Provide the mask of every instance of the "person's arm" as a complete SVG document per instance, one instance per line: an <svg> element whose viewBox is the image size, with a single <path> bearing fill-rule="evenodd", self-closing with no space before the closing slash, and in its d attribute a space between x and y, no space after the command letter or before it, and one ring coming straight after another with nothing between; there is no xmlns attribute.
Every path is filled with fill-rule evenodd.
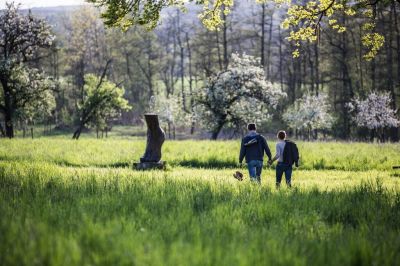
<svg viewBox="0 0 400 266"><path fill-rule="evenodd" d="M245 151L244 140L242 139L240 151L239 158L239 163L242 164L242 162L245 156Z"/></svg>
<svg viewBox="0 0 400 266"><path fill-rule="evenodd" d="M293 147L294 160L296 168L297 167L299 167L299 154L298 149L296 144L294 144Z"/></svg>
<svg viewBox="0 0 400 266"><path fill-rule="evenodd" d="M280 145L276 144L276 154L270 161L271 164L279 158L280 150L279 146Z"/></svg>
<svg viewBox="0 0 400 266"><path fill-rule="evenodd" d="M263 136L262 138L263 144L263 148L269 160L270 162L271 160L271 152L268 146L266 139Z"/></svg>

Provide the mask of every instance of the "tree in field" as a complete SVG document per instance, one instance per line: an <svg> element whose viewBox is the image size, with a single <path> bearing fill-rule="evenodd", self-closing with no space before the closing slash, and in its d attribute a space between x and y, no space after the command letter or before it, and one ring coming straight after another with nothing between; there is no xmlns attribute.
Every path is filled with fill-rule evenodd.
<svg viewBox="0 0 400 266"><path fill-rule="evenodd" d="M119 87L115 84L107 80L105 76L105 71L103 75L99 78L91 74L86 75L85 77L84 96L82 106L79 107L79 112L80 116L79 121L79 125L73 135L73 139L79 139L81 133L84 127L89 125L97 128L106 126L110 119L120 116L122 110L130 110L130 107L127 100L123 98L124 94L124 89Z"/></svg>
<svg viewBox="0 0 400 266"><path fill-rule="evenodd" d="M283 118L290 128L302 131L306 131L308 139L310 137L312 132L315 132L315 130L320 130L331 129L333 122L333 118L330 113L330 106L327 97L323 94L319 94L318 96L306 94L301 98L295 101L294 105L292 106L284 113Z"/></svg>
<svg viewBox="0 0 400 266"><path fill-rule="evenodd" d="M40 49L50 47L54 38L50 31L50 27L44 20L34 17L30 12L26 15L21 14L15 4L7 4L7 8L0 13L0 81L1 85L0 102L0 110L5 119L5 135L10 138L14 137L13 119L17 110L25 107L27 104L40 98L44 91L50 88L46 85L47 79L39 70L32 67L29 64L37 59Z"/></svg>
<svg viewBox="0 0 400 266"><path fill-rule="evenodd" d="M38 70L34 69L27 70L25 67L21 67L19 68L15 68L11 79L11 83L14 84L15 96L15 101L18 107L15 111L14 116L14 120L19 120L23 126L23 132L24 138L26 133L26 127L29 123L31 130L33 133L33 126L35 121L39 121L44 122L52 116L52 113L55 109L55 99L53 94L54 82L48 78L44 77Z"/></svg>
<svg viewBox="0 0 400 266"><path fill-rule="evenodd" d="M357 98L354 100L354 104L349 104L349 109L355 112L354 119L355 123L360 127L366 128L372 131L372 138L375 134L381 141L385 141L384 130L387 128L395 128L400 126L400 121L396 115L396 111L391 106L391 98L390 93L386 92L383 93L373 92L368 95L368 97L364 100Z"/></svg>
<svg viewBox="0 0 400 266"><path fill-rule="evenodd" d="M237 128L250 121L260 122L268 118L268 109L277 107L279 99L286 96L279 88L266 81L263 68L259 63L261 59L247 55L240 56L237 54L232 54L231 62L227 70L219 72L218 74L211 77L205 88L201 90L197 98L198 109L205 124L212 132L212 139L217 139L220 132L225 125L232 126Z"/></svg>

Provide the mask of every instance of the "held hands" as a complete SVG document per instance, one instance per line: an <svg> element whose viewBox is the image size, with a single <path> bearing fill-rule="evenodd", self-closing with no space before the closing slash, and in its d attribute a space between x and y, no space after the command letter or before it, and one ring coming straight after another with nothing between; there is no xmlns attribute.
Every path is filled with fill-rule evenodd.
<svg viewBox="0 0 400 266"><path fill-rule="evenodd" d="M271 166L273 162L270 158L268 161L268 165Z"/></svg>

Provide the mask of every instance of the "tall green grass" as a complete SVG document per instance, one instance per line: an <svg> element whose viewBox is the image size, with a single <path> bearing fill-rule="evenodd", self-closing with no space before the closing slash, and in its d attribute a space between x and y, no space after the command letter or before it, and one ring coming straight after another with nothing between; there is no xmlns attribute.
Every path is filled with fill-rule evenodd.
<svg viewBox="0 0 400 266"><path fill-rule="evenodd" d="M65 139L49 139L44 138L35 140L18 139L14 140L0 140L0 160L6 161L19 160L52 162L60 165L110 167L128 167L134 162L139 160L140 156L144 153L145 141L141 140L113 139L107 140L85 139L77 141ZM301 156L301 169L308 170L338 170L363 171L372 169L389 170L395 165L400 165L400 144L376 144L329 142L298 142ZM179 166L195 168L234 168L238 166L238 156L240 145L239 141L167 141L163 147L163 158L172 166ZM273 154L275 151L275 142L270 141L270 146Z"/></svg>
<svg viewBox="0 0 400 266"><path fill-rule="evenodd" d="M134 172L128 169L86 168L62 167L50 163L4 162L0 164L0 214L0 265L266 265L394 265L400 260L400 224L400 192L393 187L385 187L381 179L362 182L353 181L353 186L344 186L325 191L309 186L277 191L264 183L260 186L245 182L236 182L224 172L212 175L213 170L194 170L195 175L190 177L189 170L181 169L170 171Z"/></svg>
<svg viewBox="0 0 400 266"><path fill-rule="evenodd" d="M293 189L276 190L274 186L274 170L267 167L263 173L261 186L250 183L246 173L244 182L239 182L232 177L233 169L237 167L239 143L234 141L167 141L163 148L164 158L169 164L168 171L134 171L131 167L132 162L137 161L144 151L144 142L130 139L97 140L88 138L77 141L62 139L41 138L37 140L0 140L0 265L392 265L396 265L400 259L400 185L399 172L391 169L391 165L400 164L399 144L325 143L299 143L303 165L293 173Z"/></svg>

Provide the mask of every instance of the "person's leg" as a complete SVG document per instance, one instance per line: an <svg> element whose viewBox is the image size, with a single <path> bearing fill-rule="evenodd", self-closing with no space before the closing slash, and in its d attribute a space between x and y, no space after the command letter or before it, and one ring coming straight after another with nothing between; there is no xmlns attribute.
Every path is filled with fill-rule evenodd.
<svg viewBox="0 0 400 266"><path fill-rule="evenodd" d="M281 181L283 173L282 165L279 162L276 166L276 187L279 188L280 186Z"/></svg>
<svg viewBox="0 0 400 266"><path fill-rule="evenodd" d="M252 160L253 161L249 161L248 164L247 163L250 179L252 181L256 181L256 161Z"/></svg>
<svg viewBox="0 0 400 266"><path fill-rule="evenodd" d="M288 187L291 187L291 181L292 171L292 167L291 165L287 165L286 167L285 165L285 175L286 183Z"/></svg>
<svg viewBox="0 0 400 266"><path fill-rule="evenodd" d="M256 171L256 175L257 181L260 185L261 183L261 176L263 164L263 161L257 161Z"/></svg>

